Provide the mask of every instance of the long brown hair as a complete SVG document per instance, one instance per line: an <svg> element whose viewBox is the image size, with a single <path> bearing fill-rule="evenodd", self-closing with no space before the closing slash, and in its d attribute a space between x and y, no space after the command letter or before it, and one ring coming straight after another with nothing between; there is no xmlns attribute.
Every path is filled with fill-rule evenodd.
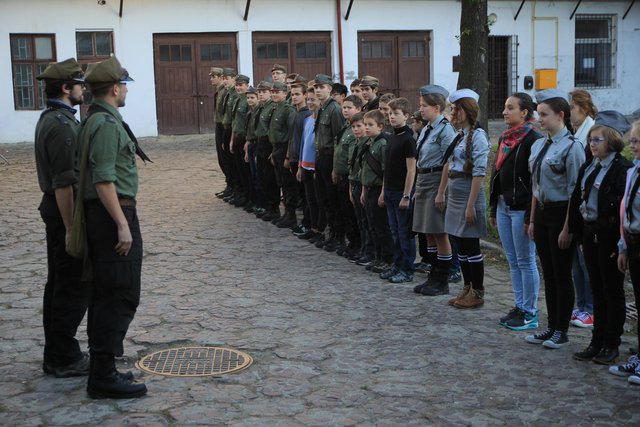
<svg viewBox="0 0 640 427"><path fill-rule="evenodd" d="M473 135L478 125L478 119L480 111L478 103L472 98L462 98L454 103L457 109L465 111L467 121L470 125L469 133L466 139L466 144L465 151L466 157L463 169L464 173L471 173L473 168L472 151L472 143Z"/></svg>
<svg viewBox="0 0 640 427"><path fill-rule="evenodd" d="M598 111L597 107L594 104L591 95L588 91L581 89L577 89L571 92L570 91L571 100L574 104L584 111L585 114L593 119L594 119Z"/></svg>

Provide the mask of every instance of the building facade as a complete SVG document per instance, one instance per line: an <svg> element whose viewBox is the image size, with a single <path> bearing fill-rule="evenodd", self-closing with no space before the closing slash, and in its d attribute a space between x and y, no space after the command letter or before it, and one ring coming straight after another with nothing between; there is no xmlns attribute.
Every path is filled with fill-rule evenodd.
<svg viewBox="0 0 640 427"><path fill-rule="evenodd" d="M7 0L0 2L3 23L0 36L0 91L6 95L0 99L0 143L32 141L34 126L43 107L42 89L34 78L49 62L74 57L86 64L116 54L136 81L131 85L123 115L138 135L212 133L213 93L207 74L210 66L233 66L256 82L268 76L271 64L280 63L310 79L317 73L331 74L348 85L355 77L370 74L380 78L383 89L416 101L418 87L431 82L454 90L456 85L460 2L455 0L320 0L310 1L216 0ZM640 80L635 76L640 68L640 6L630 1L507 1L489 0L490 37L488 54L490 87L489 116L499 115L505 98L514 91L534 92L543 79L536 79L536 70L551 70L551 84L567 92L577 87L591 91L600 109L615 109L627 114L639 108Z"/></svg>

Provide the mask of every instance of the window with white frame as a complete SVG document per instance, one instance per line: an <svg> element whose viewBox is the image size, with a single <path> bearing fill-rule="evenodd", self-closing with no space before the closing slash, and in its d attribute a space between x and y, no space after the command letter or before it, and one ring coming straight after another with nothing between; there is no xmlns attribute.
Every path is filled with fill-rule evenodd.
<svg viewBox="0 0 640 427"><path fill-rule="evenodd" d="M608 88L615 86L616 66L616 15L602 15L580 14L575 17L575 86L583 88Z"/></svg>
<svg viewBox="0 0 640 427"><path fill-rule="evenodd" d="M56 61L55 38L54 34L11 34L10 38L15 110L38 110L45 107L44 82L36 79L39 74L43 72L49 63Z"/></svg>

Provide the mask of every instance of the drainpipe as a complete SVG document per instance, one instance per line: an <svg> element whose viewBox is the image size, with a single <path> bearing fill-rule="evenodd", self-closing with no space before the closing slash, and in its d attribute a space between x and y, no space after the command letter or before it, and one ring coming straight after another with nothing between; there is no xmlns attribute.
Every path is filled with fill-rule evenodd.
<svg viewBox="0 0 640 427"><path fill-rule="evenodd" d="M341 0L336 0L337 22L337 35L339 62L339 67L340 83L344 85L344 73L343 54L342 31L342 27L341 22L342 18L341 11Z"/></svg>

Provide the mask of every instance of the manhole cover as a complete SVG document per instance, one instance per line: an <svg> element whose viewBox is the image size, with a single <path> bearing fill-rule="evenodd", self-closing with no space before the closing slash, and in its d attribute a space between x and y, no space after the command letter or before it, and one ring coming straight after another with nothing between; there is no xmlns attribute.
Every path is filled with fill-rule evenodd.
<svg viewBox="0 0 640 427"><path fill-rule="evenodd" d="M218 347L183 347L159 351L148 355L136 362L137 368L148 373L170 376L182 376L186 377L207 376L234 373L249 367L253 362L252 357L243 352L231 349Z"/></svg>

